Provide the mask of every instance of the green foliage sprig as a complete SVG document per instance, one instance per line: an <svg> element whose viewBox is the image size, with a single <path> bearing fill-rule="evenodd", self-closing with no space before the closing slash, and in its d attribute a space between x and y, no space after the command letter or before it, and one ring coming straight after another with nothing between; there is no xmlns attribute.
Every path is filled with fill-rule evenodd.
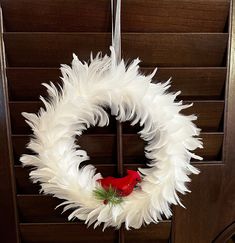
<svg viewBox="0 0 235 243"><path fill-rule="evenodd" d="M122 198L115 189L110 186L108 189L105 189L101 187L97 188L93 191L94 195L96 198L97 199L103 201L104 204L108 204L109 203L114 206L121 203L123 200Z"/></svg>

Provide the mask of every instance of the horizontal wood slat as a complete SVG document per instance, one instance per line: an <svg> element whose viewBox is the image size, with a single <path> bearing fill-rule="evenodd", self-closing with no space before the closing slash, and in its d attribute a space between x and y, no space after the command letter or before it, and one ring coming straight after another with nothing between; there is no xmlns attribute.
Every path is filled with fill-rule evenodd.
<svg viewBox="0 0 235 243"><path fill-rule="evenodd" d="M171 227L171 221L167 220L154 225L153 223L147 226L143 226L142 228L138 229L134 229L127 231L124 232L125 238L125 243L136 243L134 242L143 243L167 243L169 242Z"/></svg>
<svg viewBox="0 0 235 243"><path fill-rule="evenodd" d="M83 149L87 149L87 153L89 150L89 154L91 162L95 164L100 164L104 163L109 164L114 164L117 162L116 159L116 135L114 134L109 134L85 135L85 134L78 138L78 143ZM26 135L27 136L21 135L14 135L16 136L12 136L13 150L15 161L15 163L19 163L19 159L22 153L31 153L30 150L26 149L26 146L29 141L30 137ZM141 144L138 146L142 148Z"/></svg>
<svg viewBox="0 0 235 243"><path fill-rule="evenodd" d="M29 178L30 168L23 167L20 165L15 165L14 169L15 171L15 176L17 193L20 194L38 194L40 189L40 188L37 182L37 184L33 184L30 180ZM108 176L112 175L113 176L117 176L117 165L113 164L114 165L102 165L96 164L97 172L103 173L101 174L104 176ZM132 167L129 168L137 168L132 166Z"/></svg>
<svg viewBox="0 0 235 243"><path fill-rule="evenodd" d="M194 105L188 109L182 110L182 113L188 115L192 114L196 114L198 117L197 121L194 122L205 131L216 131L220 130L220 124L223 117L224 101L192 101L193 102ZM36 101L32 102L25 102L10 102L11 123L12 129L12 134L27 134L31 133L30 127L26 123L23 116L20 114L23 112L38 112L39 108L44 105L40 102ZM108 127L100 128L96 127L87 129L88 134L92 132L99 133L115 133L115 129L116 125L115 120L112 116L110 124ZM139 131L139 127L133 128L129 126L124 125L124 133L127 133ZM185 103L189 103L190 101L185 101Z"/></svg>
<svg viewBox="0 0 235 243"><path fill-rule="evenodd" d="M172 86L170 91L176 91L181 90L182 92L179 96L185 99L219 99L223 98L223 94L226 76L226 68L159 68L153 80L153 82L165 81L172 77ZM59 78L61 75L60 70L55 68L7 68L7 73L9 93L9 99L13 101L28 100L37 100L40 95L46 96L46 88L40 84L49 82L49 81L61 83ZM142 68L141 71L147 74L154 70L151 68Z"/></svg>
<svg viewBox="0 0 235 243"><path fill-rule="evenodd" d="M197 67L195 68L159 68L154 78L153 82L163 81L168 80L170 76L172 79L170 91L176 91L180 90L182 93L178 96L184 99L219 99L223 98L224 94L224 89L226 77L226 72L227 72L226 68L222 67L212 68L203 68ZM142 68L142 72L148 73L154 69L148 68Z"/></svg>
<svg viewBox="0 0 235 243"><path fill-rule="evenodd" d="M32 133L30 127L25 123L25 119L22 115L21 113L24 112L31 112L35 113L39 111L40 107L44 107L43 106L42 102L38 101L34 101L36 102L9 102L11 117L12 133L15 134L22 134L26 133L27 134ZM116 121L114 117L110 116L110 121L109 126L105 127L101 127L95 126L96 127L91 127L85 132L88 133L96 133L101 134L106 133L115 133L116 131Z"/></svg>
<svg viewBox="0 0 235 243"><path fill-rule="evenodd" d="M182 111L183 114L188 115L194 114L199 118L195 122L196 125L205 131L216 131L220 130L220 125L222 121L223 124L223 121L224 101L192 101L193 105L193 106L189 108Z"/></svg>
<svg viewBox="0 0 235 243"><path fill-rule="evenodd" d="M91 225L88 229L86 225L78 223L40 223L42 224L34 223L20 223L20 230L23 242L28 243L49 243L53 242L60 243L76 242L82 243L95 242L98 240L109 243L116 242L117 231L111 228L106 229L103 233L101 226L94 230ZM157 224L152 224L146 227L142 227L141 229L133 231L132 233L124 231L127 236L127 242L134 242L132 241L135 237L134 232L138 233L138 242L145 242L146 238L150 242L163 243L167 243L170 235L171 221L167 220L161 222Z"/></svg>
<svg viewBox="0 0 235 243"><path fill-rule="evenodd" d="M40 189L40 188L37 182L36 184L31 183L31 182L29 178L30 168L23 167L20 165L14 165L16 183L17 193L20 194L38 194ZM117 176L117 164L96 164L97 172L100 172L104 177L109 176ZM135 170L140 167L146 167L146 165L144 164L126 164L125 166L124 164L124 169L131 169Z"/></svg>
<svg viewBox="0 0 235 243"><path fill-rule="evenodd" d="M51 196L39 195L18 195L17 197L17 201L19 217L19 221L22 222L37 223L37 222L41 223L42 222L46 223L51 222L66 222L68 216L71 211L66 211L66 212L62 214L63 208L64 207L60 207L56 209L55 209L59 204L63 202L64 201Z"/></svg>
<svg viewBox="0 0 235 243"><path fill-rule="evenodd" d="M229 4L228 0L201 1L195 0L174 1L166 0L163 1L159 0L127 0L122 2L122 28L124 32L187 32L223 32L228 14ZM5 29L8 31L89 31L111 31L110 16L110 0L92 0L88 1L84 0L55 0L51 1L47 0L34 1L26 0L1 0L3 10Z"/></svg>
<svg viewBox="0 0 235 243"><path fill-rule="evenodd" d="M81 147L81 148L86 150L89 154L91 163L98 164L116 164L116 135L109 134L103 135L83 135L78 139L78 143ZM128 163L134 163L139 162L135 160L147 161L144 157L144 142L140 139L138 135L124 135L123 142L125 147L124 154L128 159ZM12 136L13 149L15 164L20 164L19 159L22 154L27 153L31 153L30 150L26 149L26 146L29 141L30 137L22 135Z"/></svg>
<svg viewBox="0 0 235 243"><path fill-rule="evenodd" d="M198 175L192 175L191 178L192 180L189 184L189 190L193 192L181 197L182 201L186 208L186 210L181 207L175 207L174 214L176 224L174 228L175 234L175 240L180 243L183 242L201 243L214 242L213 238L215 227L216 222L221 220L221 213L215 213L220 211L224 206L225 198L221 196L224 190L227 190L227 184L225 189L222 185L224 179L224 170L227 165L226 164L201 164L196 167L202 172ZM186 227L192 232L190 233L184 233ZM229 241L224 240L217 242L225 243L229 243ZM229 211L233 207L228 206ZM229 214L230 216L232 211L231 210ZM210 227L206 228L208 224ZM193 234L194 231L197 234ZM198 232L201 232L199 236ZM233 201L229 201L230 203Z"/></svg>
<svg viewBox="0 0 235 243"><path fill-rule="evenodd" d="M34 184L30 181L29 176L29 174L31 170L31 168L22 167L21 165L15 165L14 167L16 186L16 190L18 195L38 195L40 190L40 187L38 183ZM94 166L97 168L97 172L101 173L103 177L110 176L118 176L117 173L117 165L98 164ZM127 168L128 169L136 170L139 168L146 168L147 166L146 164L142 163L139 164L124 164L124 172L125 174ZM192 160L192 164L196 165L207 164L221 164L221 161L205 161L202 163L198 161L193 162Z"/></svg>
<svg viewBox="0 0 235 243"><path fill-rule="evenodd" d="M84 135L78 138L78 143L81 147L81 149L85 149L89 154L91 163L98 164L116 164L116 136L114 135L108 134L106 135ZM139 135L133 134L123 134L123 144L124 148L123 152L125 163L137 163L142 161L146 163L146 159L144 157L144 141L140 139ZM223 133L202 133L201 136L204 142L204 149L199 149L195 152L204 157L204 160L211 160L218 159L220 152L223 140ZM13 149L15 161L17 165L19 162L19 158L22 154L27 153L31 153L25 147L29 140L29 136L17 135L12 137Z"/></svg>
<svg viewBox="0 0 235 243"><path fill-rule="evenodd" d="M138 57L143 61L143 66L176 67L192 67L199 66L203 67L214 66L225 66L223 62L227 44L228 34L222 33L145 33L122 33L122 43L123 57L128 60ZM108 49L111 42L111 35L108 33L29 33L8 33L4 33L4 39L8 66L19 67L59 67L61 63L71 63L72 57L72 53L76 53L82 60L88 60L91 52L96 53L101 50L104 53L109 53Z"/></svg>
<svg viewBox="0 0 235 243"><path fill-rule="evenodd" d="M182 114L189 115L194 114L198 117L196 121L195 122L196 125L202 129L202 131L222 131L223 129L223 125L222 127L223 122L224 102L225 101L193 101L192 99L193 106L187 109L183 110L182 109ZM134 126L130 126L130 122L127 122L123 123L123 132L126 133L136 133L141 129L139 125ZM188 103L191 101L187 101L184 103Z"/></svg>
<svg viewBox="0 0 235 243"><path fill-rule="evenodd" d="M63 206L56 208L56 207L64 201L52 196L48 195L43 195L35 194L27 195L23 194L25 195L17 195L17 202L19 217L19 221L22 223L62 223L68 222L68 217L73 210L68 210L63 213L63 210L64 206ZM82 223L83 222L79 220L75 220L77 221Z"/></svg>
<svg viewBox="0 0 235 243"><path fill-rule="evenodd" d="M124 163L129 164L136 163L134 164L139 163L143 164L147 162L147 160L144 155L144 141L140 139L138 135L134 134L123 134L123 144L124 150L123 148ZM204 148L195 150L195 153L203 157L204 161L220 160L221 158L221 152L223 141L223 133L201 133L200 137L201 137L204 144ZM89 151L88 149L85 150Z"/></svg>
<svg viewBox="0 0 235 243"><path fill-rule="evenodd" d="M102 227L98 227L94 230L92 226L88 228L85 224L77 223L29 223L27 224L20 224L20 230L22 242L27 243L50 243L54 242L59 243L78 243L76 242L82 243L95 242L102 239L102 242L107 243L112 243L116 242L117 232L111 228L105 230L105 232L102 231Z"/></svg>

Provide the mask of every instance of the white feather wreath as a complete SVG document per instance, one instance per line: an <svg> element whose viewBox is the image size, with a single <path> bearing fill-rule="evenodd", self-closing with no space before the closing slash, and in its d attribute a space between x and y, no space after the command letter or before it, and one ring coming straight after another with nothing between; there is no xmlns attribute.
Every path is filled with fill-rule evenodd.
<svg viewBox="0 0 235 243"><path fill-rule="evenodd" d="M135 59L130 65L126 66L122 60L119 64L115 64L115 53L111 46L111 55L102 57L100 53L88 63L79 61L77 57L73 55L72 67L65 65L61 67L63 86L58 89L52 83L43 85L47 88L50 98L46 100L40 97L47 109L41 108L38 114L23 113L34 134L28 146L37 155L23 155L20 160L26 166L34 166L34 170L30 172L31 179L35 182L40 182L42 190L45 194L50 194L63 200L64 210L73 209L68 219L79 218L89 225L95 223L94 227L104 222L104 228L111 226L119 228L124 221L126 227L140 228L142 224L157 223L164 214L167 218L171 216L170 204L181 204L177 192L183 193L188 192L185 184L190 181L189 174L200 172L190 164L191 158L202 159L191 152L197 148L202 148L202 143L199 137L200 129L196 127L192 121L196 119L195 115L185 116L178 112L192 105L183 105L182 101L178 102L173 101L180 92L174 93L167 93L170 81L155 84L151 83L156 70L148 77L139 72L139 59ZM96 174L96 168L92 165L88 165L81 168L79 166L82 162L89 159L85 151L75 144L76 136L81 136L83 131L92 126L108 126L109 118L104 108L111 108L111 112L120 122L131 121L132 126L138 123L144 127L139 133L141 138L146 141L145 154L150 161L149 168L139 170L143 177L141 184L141 190L134 191L118 205L113 206L103 204L94 197L93 191L98 185L97 179L102 178L101 174Z"/></svg>

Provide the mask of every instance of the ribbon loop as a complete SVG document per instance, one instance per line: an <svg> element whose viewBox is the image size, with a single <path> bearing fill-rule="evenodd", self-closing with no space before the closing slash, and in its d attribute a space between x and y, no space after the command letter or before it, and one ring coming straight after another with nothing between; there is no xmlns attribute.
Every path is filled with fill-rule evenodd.
<svg viewBox="0 0 235 243"><path fill-rule="evenodd" d="M111 0L111 5L112 23L112 45L114 49L116 58L116 64L120 62L121 60L121 0Z"/></svg>

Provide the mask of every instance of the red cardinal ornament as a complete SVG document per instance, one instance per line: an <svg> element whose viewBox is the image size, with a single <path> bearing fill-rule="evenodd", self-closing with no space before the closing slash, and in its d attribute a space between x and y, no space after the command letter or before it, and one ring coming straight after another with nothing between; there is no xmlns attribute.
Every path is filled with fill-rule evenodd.
<svg viewBox="0 0 235 243"><path fill-rule="evenodd" d="M137 183L141 182L141 178L139 172L131 170L127 170L127 176L120 178L111 177L111 176L101 179L98 180L98 181L105 190L108 190L110 187L114 189L118 194L118 195L122 197L127 196L132 192Z"/></svg>

